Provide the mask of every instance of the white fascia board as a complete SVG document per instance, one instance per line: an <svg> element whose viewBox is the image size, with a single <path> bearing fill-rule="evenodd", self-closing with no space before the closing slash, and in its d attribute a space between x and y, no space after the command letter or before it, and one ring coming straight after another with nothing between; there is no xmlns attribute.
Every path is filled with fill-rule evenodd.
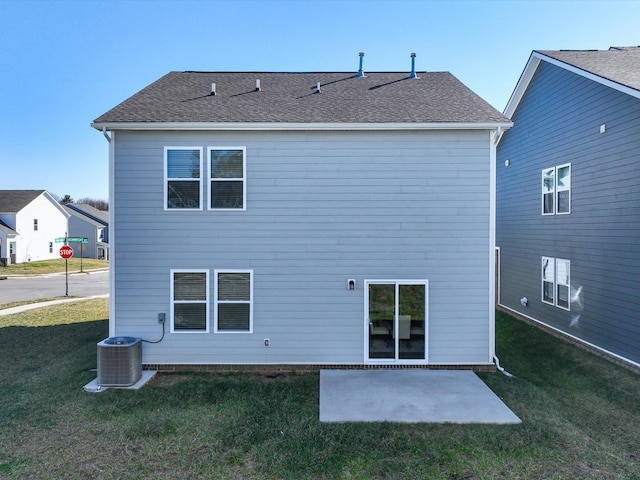
<svg viewBox="0 0 640 480"><path fill-rule="evenodd" d="M531 80L541 61L554 65L593 81L627 94L636 98L640 98L640 91L610 80L582 69L545 55L537 51L533 51L503 113L507 117L511 118L523 96Z"/></svg>
<svg viewBox="0 0 640 480"><path fill-rule="evenodd" d="M358 131L405 130L493 130L500 127L506 129L512 126L512 122L460 123L449 123L445 122L437 123L273 123L269 122L251 123L247 122L223 123L170 122L162 123L138 122L115 122L111 123L91 123L92 127L98 130L105 128L110 131L125 130L206 130L233 131Z"/></svg>
<svg viewBox="0 0 640 480"><path fill-rule="evenodd" d="M533 52L530 57L520 77L503 113L507 117L510 119L522 98L540 62L540 58L535 56L537 52Z"/></svg>
<svg viewBox="0 0 640 480"><path fill-rule="evenodd" d="M69 219L71 215L67 212L66 208L57 201L49 192L45 190L42 195L43 196L49 200L54 206L57 209L64 215L66 219Z"/></svg>

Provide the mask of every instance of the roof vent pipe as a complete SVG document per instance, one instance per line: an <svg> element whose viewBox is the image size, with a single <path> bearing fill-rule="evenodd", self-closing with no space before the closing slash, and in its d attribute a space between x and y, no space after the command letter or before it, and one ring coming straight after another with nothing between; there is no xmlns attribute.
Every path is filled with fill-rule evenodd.
<svg viewBox="0 0 640 480"><path fill-rule="evenodd" d="M321 82L317 82L317 86L316 87L317 93L321 93Z"/></svg>
<svg viewBox="0 0 640 480"><path fill-rule="evenodd" d="M363 62L364 52L360 52L359 55L359 69L357 75L357 77L364 77L363 68Z"/></svg>
<svg viewBox="0 0 640 480"><path fill-rule="evenodd" d="M216 91L216 83L212 83L211 86L211 95L215 96L217 94Z"/></svg>
<svg viewBox="0 0 640 480"><path fill-rule="evenodd" d="M254 90L258 91L261 91L260 80L261 79L257 79L256 82L256 89Z"/></svg>
<svg viewBox="0 0 640 480"><path fill-rule="evenodd" d="M416 53L412 53L410 54L411 58L411 73L409 74L409 78L417 78L415 70L415 61Z"/></svg>

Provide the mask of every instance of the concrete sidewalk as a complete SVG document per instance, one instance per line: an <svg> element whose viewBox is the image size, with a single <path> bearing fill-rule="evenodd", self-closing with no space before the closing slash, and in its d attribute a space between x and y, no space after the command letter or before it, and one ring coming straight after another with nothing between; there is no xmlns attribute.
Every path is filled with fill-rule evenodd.
<svg viewBox="0 0 640 480"><path fill-rule="evenodd" d="M320 422L387 422L410 423L474 423L517 424L522 422L480 379L474 372L465 370L444 370L401 369L397 370L322 370L320 374Z"/></svg>
<svg viewBox="0 0 640 480"><path fill-rule="evenodd" d="M25 311L57 304L82 301L97 298L106 298L110 295L100 295L85 297L78 297L61 299L42 302L32 303L15 307L4 309L0 309L0 316L11 315L11 314L20 313Z"/></svg>

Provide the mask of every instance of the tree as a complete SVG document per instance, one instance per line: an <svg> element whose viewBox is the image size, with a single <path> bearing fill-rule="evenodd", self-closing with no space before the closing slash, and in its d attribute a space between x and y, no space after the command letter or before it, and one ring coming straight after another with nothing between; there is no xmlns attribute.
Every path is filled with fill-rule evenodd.
<svg viewBox="0 0 640 480"><path fill-rule="evenodd" d="M76 203L81 204L86 204L91 206L101 211L108 211L109 209L108 201L103 200L99 199L95 199L90 197L86 197L78 200Z"/></svg>
<svg viewBox="0 0 640 480"><path fill-rule="evenodd" d="M64 196L60 201L61 204L65 205L74 202L72 197L71 196L67 194L68 195L64 195Z"/></svg>

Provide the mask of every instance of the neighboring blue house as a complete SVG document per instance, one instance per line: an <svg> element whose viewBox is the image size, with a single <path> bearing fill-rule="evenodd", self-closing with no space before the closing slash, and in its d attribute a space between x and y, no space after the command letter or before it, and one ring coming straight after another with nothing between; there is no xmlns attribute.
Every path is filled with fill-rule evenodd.
<svg viewBox="0 0 640 480"><path fill-rule="evenodd" d="M640 47L624 47L601 51L533 51L504 113L513 120L515 126L504 134L498 146L497 171L497 243L499 258L499 303L507 308L635 366L640 364Z"/></svg>
<svg viewBox="0 0 640 480"><path fill-rule="evenodd" d="M245 368L249 365L372 366L402 365L491 368L494 362L494 269L495 143L500 132L512 123L447 72L410 72L359 73L171 72L95 120L91 126L102 131L110 143L110 246L111 250L110 333L159 340L164 331L158 320L167 317L162 342L144 345L143 362L147 367L210 365Z"/></svg>
<svg viewBox="0 0 640 480"><path fill-rule="evenodd" d="M109 244L108 236L109 216L108 212L101 211L90 205L86 204L77 204L71 203L64 206L70 215L69 222L69 237L85 237L89 242L85 244L71 243L70 244L74 250L74 257L92 258L105 260L109 260Z"/></svg>

